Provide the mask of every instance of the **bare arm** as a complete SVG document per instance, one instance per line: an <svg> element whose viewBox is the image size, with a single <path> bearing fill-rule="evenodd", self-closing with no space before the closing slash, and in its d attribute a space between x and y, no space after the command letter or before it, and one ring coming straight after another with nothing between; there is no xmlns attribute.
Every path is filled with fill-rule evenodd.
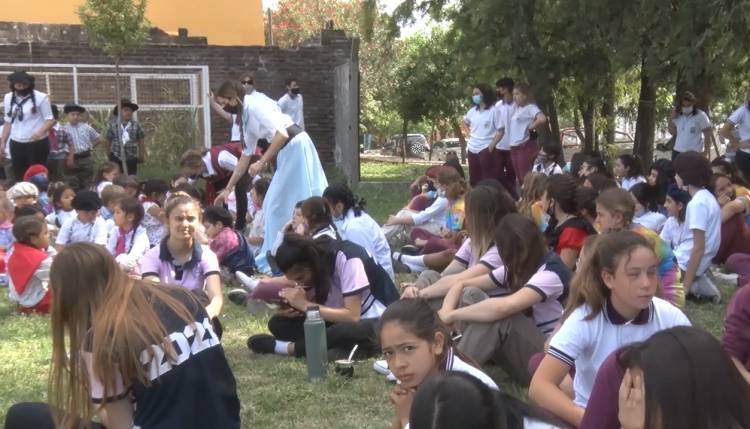
<svg viewBox="0 0 750 429"><path fill-rule="evenodd" d="M8 143L8 141L11 129L11 125L9 122L5 122L3 126L2 133L0 140L0 159L3 159L5 156L5 148Z"/></svg>
<svg viewBox="0 0 750 429"><path fill-rule="evenodd" d="M704 153L708 159L709 157L710 159L710 153L711 145L713 141L714 138L713 133L711 128L707 128L703 130L704 140Z"/></svg>
<svg viewBox="0 0 750 429"><path fill-rule="evenodd" d="M223 299L222 288L219 275L211 275L206 280L206 292L210 301L206 308L209 318L217 317L220 313L223 306Z"/></svg>
<svg viewBox="0 0 750 429"><path fill-rule="evenodd" d="M697 270L705 250L705 231L697 229L693 229L693 248L689 258L685 272L685 278L683 281L683 285L686 293L688 294L697 275Z"/></svg>
<svg viewBox="0 0 750 429"><path fill-rule="evenodd" d="M571 269L575 269L577 261L579 255L579 251L570 248L566 248L561 250L560 257L565 264Z"/></svg>
<svg viewBox="0 0 750 429"><path fill-rule="evenodd" d="M479 276L485 275L489 273L489 268L479 263L478 263L473 266L459 273L443 277L435 283L419 291L419 297L428 299L444 297L451 288L451 287L457 283L469 280Z"/></svg>
<svg viewBox="0 0 750 429"><path fill-rule="evenodd" d="M732 356L732 361L737 368L740 373L743 377L746 382L750 384L750 373L741 362L737 359L733 357Z"/></svg>
<svg viewBox="0 0 750 429"><path fill-rule="evenodd" d="M108 403L105 407L100 407L97 412L103 425L110 429L129 429L133 427L133 404L129 398L125 398L117 401Z"/></svg>
<svg viewBox="0 0 750 429"><path fill-rule="evenodd" d="M536 129L542 125L546 123L547 119L543 112L539 112L535 117L534 121L532 122L528 128L530 130Z"/></svg>
<svg viewBox="0 0 750 429"><path fill-rule="evenodd" d="M289 138L286 130L278 130L272 139L268 148L265 152L260 160L251 166L250 171L251 176L257 175L261 168L274 160L276 156L286 143Z"/></svg>
<svg viewBox="0 0 750 429"><path fill-rule="evenodd" d="M559 387L571 368L568 365L552 356L546 355L543 359L539 367L533 377L528 392L530 399L543 408L562 418L576 427L581 424L585 409L575 404L569 396Z"/></svg>
<svg viewBox="0 0 750 429"><path fill-rule="evenodd" d="M220 104L216 102L213 92L209 92L209 99L212 111L213 111L221 117L226 120L231 124L232 122L232 115L226 111L224 109Z"/></svg>
<svg viewBox="0 0 750 429"><path fill-rule="evenodd" d="M501 320L525 310L531 307L543 299L535 290L525 287L508 296L504 297L490 298L469 306L456 309L447 312L444 322L449 323L460 321L482 323L487 323ZM443 308L445 311L448 298L447 296Z"/></svg>
<svg viewBox="0 0 750 429"><path fill-rule="evenodd" d="M722 127L719 131L719 135L726 139L730 142L731 147L737 149L740 145L740 140L735 136L733 132L735 127L734 123L730 121L726 121Z"/></svg>
<svg viewBox="0 0 750 429"><path fill-rule="evenodd" d="M32 140L36 141L40 140L46 137L48 133L50 128L57 122L53 119L48 119L50 120L45 120L41 127L32 135Z"/></svg>
<svg viewBox="0 0 750 429"><path fill-rule="evenodd" d="M250 155L242 153L238 161L237 165L233 171L231 176L224 190L217 196L215 200L215 204L222 204L233 190L237 183L243 175L247 172L250 165Z"/></svg>

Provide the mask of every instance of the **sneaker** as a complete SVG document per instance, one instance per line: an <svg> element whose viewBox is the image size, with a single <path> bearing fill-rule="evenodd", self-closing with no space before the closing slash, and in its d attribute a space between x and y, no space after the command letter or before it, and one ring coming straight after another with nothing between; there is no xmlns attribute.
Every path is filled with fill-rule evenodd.
<svg viewBox="0 0 750 429"><path fill-rule="evenodd" d="M232 302L240 306L245 306L249 295L247 291L243 289L233 289L228 292L228 299Z"/></svg>
<svg viewBox="0 0 750 429"><path fill-rule="evenodd" d="M410 244L408 245L402 246L400 250L400 253L405 255L409 255L413 256L418 254L420 249L416 246Z"/></svg>
<svg viewBox="0 0 750 429"><path fill-rule="evenodd" d="M387 361L383 360L376 360L373 365L373 369L378 373L386 376L387 380L391 382L396 382L397 380L393 373L389 370L388 366Z"/></svg>
<svg viewBox="0 0 750 429"><path fill-rule="evenodd" d="M235 272L235 276L240 283L249 291L252 292L257 286L260 280L253 276L250 276L240 271Z"/></svg>
<svg viewBox="0 0 750 429"><path fill-rule="evenodd" d="M403 263L394 255L392 258L392 264L394 271L394 273L399 274L407 274L412 272L410 268L405 264ZM398 254L398 251L394 253Z"/></svg>
<svg viewBox="0 0 750 429"><path fill-rule="evenodd" d="M276 340L274 336L266 334L262 334L256 335L250 337L247 342L247 347L255 353L260 354L274 354L275 348Z"/></svg>

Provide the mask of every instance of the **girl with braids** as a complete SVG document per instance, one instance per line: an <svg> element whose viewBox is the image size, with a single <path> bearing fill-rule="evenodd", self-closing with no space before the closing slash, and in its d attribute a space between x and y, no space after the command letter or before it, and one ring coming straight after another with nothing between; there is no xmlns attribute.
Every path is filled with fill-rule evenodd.
<svg viewBox="0 0 750 429"><path fill-rule="evenodd" d="M145 214L144 208L137 198L125 198L116 201L113 216L115 228L110 232L106 247L118 263L126 272L135 273L140 259L150 248L150 243L146 227L141 224Z"/></svg>
<svg viewBox="0 0 750 429"><path fill-rule="evenodd" d="M545 234L551 249L555 251L569 268L574 269L576 265L579 253L587 236L597 233L592 225L582 217L578 215L580 211L578 193L578 187L575 179L569 175L556 175L549 178L546 190L542 198L543 211L547 214L548 224Z"/></svg>
<svg viewBox="0 0 750 429"><path fill-rule="evenodd" d="M313 239L291 233L286 235L275 255L277 265L286 278L296 286L283 288L278 293L282 303L279 311L268 321L268 328L271 334L256 335L249 338L248 347L256 353L301 357L305 356L304 325L304 313L310 305L319 305L321 317L327 322L327 346L333 354L344 354L356 343L366 354L377 351L377 342L375 338L375 325L388 304L397 298L394 284L385 272L362 247L346 241L335 240L326 235Z"/></svg>
<svg viewBox="0 0 750 429"><path fill-rule="evenodd" d="M675 261L675 256L671 247L654 231L633 221L635 210L635 203L630 193L620 188L611 188L601 193L597 199L596 206L598 226L603 234L610 233L615 231L630 230L642 236L648 240L659 261L658 265L660 284L659 296L680 308L684 305L685 293L682 283L678 265Z"/></svg>
<svg viewBox="0 0 750 429"><path fill-rule="evenodd" d="M12 161L12 169L15 181L22 181L24 174L29 166L36 164L46 165L50 149L48 133L55 123L48 94L35 90L35 78L24 71L19 71L9 74L10 92L4 95L4 104L5 120L0 139L0 159L9 156Z"/></svg>
<svg viewBox="0 0 750 429"><path fill-rule="evenodd" d="M689 320L678 308L655 296L658 289L658 261L649 241L634 232L624 231L600 235L591 248L586 250L586 256L572 281L571 290L560 328L551 338L547 353L533 376L529 390L529 397L539 405L576 427L580 425L590 397L597 371L608 356L621 347L648 338L656 332L680 325L690 325ZM574 380L574 399L559 387L574 365L576 370Z"/></svg>
<svg viewBox="0 0 750 429"><path fill-rule="evenodd" d="M235 82L224 82L215 96L216 101L231 113L241 114L244 133L243 151L234 170L225 187L214 202L223 203L246 172L252 177L256 176L264 166L275 161L276 169L263 205L265 219L264 244L256 261L261 272L269 270L265 256L272 247L277 234L292 215L295 203L313 196L320 196L328 184L314 144L307 133L292 121L290 117L282 113L275 101L256 91L246 95L244 90ZM265 139L271 143L258 162L250 164L250 156L255 153L257 144L259 139Z"/></svg>
<svg viewBox="0 0 750 429"><path fill-rule="evenodd" d="M104 247L89 243L76 243L67 247L55 258L50 271L50 285L53 295L51 315L52 347L52 365L49 383L49 405L28 403L14 405L6 415L5 428L76 429L81 427L112 428L139 427L143 429L174 427L193 429L210 427L240 429L240 407L234 378L217 335L214 331L205 310L185 288L128 278ZM102 424L90 422L96 415Z"/></svg>
<svg viewBox="0 0 750 429"><path fill-rule="evenodd" d="M357 198L346 184L330 185L323 193L323 197L327 201L334 218L334 223L341 237L365 248L386 271L393 280L395 280L391 257L391 251L385 236L376 221L364 211L365 203L364 199Z"/></svg>

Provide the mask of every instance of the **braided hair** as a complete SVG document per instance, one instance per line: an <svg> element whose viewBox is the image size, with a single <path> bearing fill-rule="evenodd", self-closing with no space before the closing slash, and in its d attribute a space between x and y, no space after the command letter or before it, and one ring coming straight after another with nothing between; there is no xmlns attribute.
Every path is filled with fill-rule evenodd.
<svg viewBox="0 0 750 429"><path fill-rule="evenodd" d="M35 79L33 76L29 76L28 89L30 97L32 104L32 108L31 113L36 114L37 112L37 105L35 97ZM11 102L11 106L9 114L11 118L11 123L14 122L19 113L22 112L22 103L18 104L18 108L14 115L13 108L16 103L14 103L14 99L12 96ZM14 87L14 83L12 81L10 84L10 89L14 96L16 95L16 91ZM19 121L23 121L23 115L21 114Z"/></svg>
<svg viewBox="0 0 750 429"><path fill-rule="evenodd" d="M360 217L365 208L366 202L363 198L356 196L345 183L331 185L324 190L323 197L330 202L330 204L334 205L340 202L343 203L344 209L344 213L348 212L350 208L354 211L355 217Z"/></svg>

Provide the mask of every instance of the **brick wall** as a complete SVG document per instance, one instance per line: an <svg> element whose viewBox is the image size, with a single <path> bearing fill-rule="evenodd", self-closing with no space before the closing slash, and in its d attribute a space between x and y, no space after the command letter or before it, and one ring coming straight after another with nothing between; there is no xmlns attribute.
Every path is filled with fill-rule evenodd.
<svg viewBox="0 0 750 429"><path fill-rule="evenodd" d="M244 72L255 71L256 88L276 100L285 92L284 81L292 75L297 78L305 98L305 126L316 145L322 162L328 166L334 163L335 146L359 145L357 141L347 134L346 141L336 141L334 69L343 64L353 65L352 70L358 70L358 39L348 39L343 32L335 30L323 30L319 42L294 49L260 46L209 46L203 37L190 37L183 33L179 36L171 36L154 28L149 42L123 59L122 64L145 65L209 65L210 85L214 90L225 80L239 78ZM112 61L100 51L89 47L86 36L81 27L72 25L48 25L0 22L0 56L2 62L17 63L108 64ZM212 115L212 139L215 145L228 139L228 125L216 115ZM360 116L357 111L352 117L352 124L346 125L356 128Z"/></svg>

